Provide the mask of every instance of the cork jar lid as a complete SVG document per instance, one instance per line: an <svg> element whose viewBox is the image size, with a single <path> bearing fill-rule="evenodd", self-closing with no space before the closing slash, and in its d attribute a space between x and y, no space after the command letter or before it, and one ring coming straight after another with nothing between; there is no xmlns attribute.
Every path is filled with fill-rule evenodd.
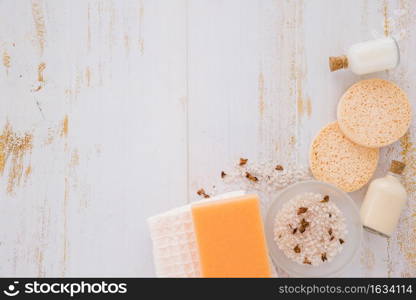
<svg viewBox="0 0 416 300"><path fill-rule="evenodd" d="M405 92L395 84L389 81L381 79L367 79L359 82L350 87L343 95L338 105L337 116L339 125L344 134L351 140L360 145L373 148L376 148L388 145L396 141L405 134L410 125L411 119L411 106Z"/></svg>
<svg viewBox="0 0 416 300"><path fill-rule="evenodd" d="M390 168L390 172L400 175L403 171L406 165L404 163L396 160L392 160Z"/></svg>

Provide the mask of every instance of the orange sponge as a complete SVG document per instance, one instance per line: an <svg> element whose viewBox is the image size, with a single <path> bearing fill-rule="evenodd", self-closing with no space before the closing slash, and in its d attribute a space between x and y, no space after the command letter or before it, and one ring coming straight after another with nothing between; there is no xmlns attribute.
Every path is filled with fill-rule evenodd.
<svg viewBox="0 0 416 300"><path fill-rule="evenodd" d="M258 197L255 195L247 195L224 200L203 202L192 206L192 211L194 226L199 252L201 268L201 275L204 277L271 277L271 269L267 249L264 233L263 223L261 217Z"/></svg>

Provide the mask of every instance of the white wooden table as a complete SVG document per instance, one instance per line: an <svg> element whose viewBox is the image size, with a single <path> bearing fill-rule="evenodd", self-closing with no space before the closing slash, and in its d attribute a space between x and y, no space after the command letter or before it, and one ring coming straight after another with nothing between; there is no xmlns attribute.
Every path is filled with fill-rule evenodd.
<svg viewBox="0 0 416 300"><path fill-rule="evenodd" d="M122 1L40 0L28 1L0 0L0 92L0 132L0 276L154 276L151 247L146 221L149 216L197 199L196 191L203 186L209 193L225 188L218 172L233 165L243 156L251 160L296 161L301 165L307 165L307 151L312 138L323 125L335 119L335 107L342 92L360 78L347 71L330 73L327 64L328 56L342 54L350 44L384 34L400 36L401 62L396 70L370 75L393 80L405 89L413 104L416 94L413 83L416 79L416 1L338 0L287 1L283 0L147 0ZM389 240L365 233L362 251L342 275L347 276L416 276L416 201L415 197L416 151L411 143L416 132L413 128L402 141L383 149L377 176L384 173L390 160L397 157L408 163L406 182L411 196L397 233ZM364 191L359 191L353 194L359 205Z"/></svg>

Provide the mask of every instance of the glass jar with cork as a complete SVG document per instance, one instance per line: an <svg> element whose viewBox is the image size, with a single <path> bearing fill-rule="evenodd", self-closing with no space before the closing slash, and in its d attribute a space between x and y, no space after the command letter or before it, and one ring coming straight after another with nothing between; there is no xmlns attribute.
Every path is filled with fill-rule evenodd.
<svg viewBox="0 0 416 300"><path fill-rule="evenodd" d="M402 211L407 201L407 193L405 188L401 182L402 173L405 167L405 164L399 161L393 160L389 171L386 176L373 180L370 184L362 204L360 212L363 225L365 229L371 232L376 233L385 237L390 237L394 231L398 223Z"/></svg>
<svg viewBox="0 0 416 300"><path fill-rule="evenodd" d="M350 69L354 74L361 75L387 70L394 68L399 64L400 56L399 46L395 39L391 37L385 37L355 44L349 47L345 55L337 56L329 58L329 65L331 72L341 69Z"/></svg>

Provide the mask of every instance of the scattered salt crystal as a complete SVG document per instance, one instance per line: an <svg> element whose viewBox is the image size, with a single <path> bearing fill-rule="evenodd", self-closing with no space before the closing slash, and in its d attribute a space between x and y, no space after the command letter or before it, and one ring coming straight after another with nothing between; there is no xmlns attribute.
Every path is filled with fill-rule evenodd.
<svg viewBox="0 0 416 300"><path fill-rule="evenodd" d="M267 162L251 163L249 160L248 163L242 166L239 165L235 166L233 170L225 170L227 175L223 177L224 183L229 184L238 185L242 189L267 193L273 192L277 190L280 190L294 183L301 181L312 179L312 177L307 167L300 167L292 164L290 165L282 165L283 170L276 170L277 163L273 162ZM247 179L246 173L248 173L258 178L257 183Z"/></svg>

